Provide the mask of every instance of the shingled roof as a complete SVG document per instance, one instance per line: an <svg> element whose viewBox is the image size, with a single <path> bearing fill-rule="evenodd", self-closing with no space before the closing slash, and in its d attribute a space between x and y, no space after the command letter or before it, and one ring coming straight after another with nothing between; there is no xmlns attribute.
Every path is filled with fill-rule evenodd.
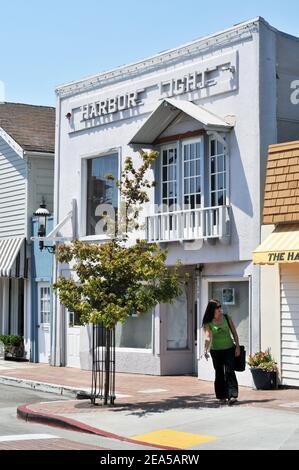
<svg viewBox="0 0 299 470"><path fill-rule="evenodd" d="M277 144L269 146L265 192L263 218L264 224L272 224L292 222L299 222L299 141L286 142L288 143Z"/></svg>
<svg viewBox="0 0 299 470"><path fill-rule="evenodd" d="M20 145L21 148L26 151L54 153L55 143L55 108L49 107L5 102L0 104L0 128L3 128L8 135Z"/></svg>

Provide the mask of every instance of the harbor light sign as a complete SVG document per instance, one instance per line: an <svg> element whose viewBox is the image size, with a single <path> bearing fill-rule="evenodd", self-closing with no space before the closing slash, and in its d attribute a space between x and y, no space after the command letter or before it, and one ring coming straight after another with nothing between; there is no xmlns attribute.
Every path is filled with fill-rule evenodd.
<svg viewBox="0 0 299 470"><path fill-rule="evenodd" d="M89 120L126 110L133 108L137 106L142 103L139 96L144 90L138 90L113 97L100 100L85 104L80 108L81 116L81 122L89 121Z"/></svg>

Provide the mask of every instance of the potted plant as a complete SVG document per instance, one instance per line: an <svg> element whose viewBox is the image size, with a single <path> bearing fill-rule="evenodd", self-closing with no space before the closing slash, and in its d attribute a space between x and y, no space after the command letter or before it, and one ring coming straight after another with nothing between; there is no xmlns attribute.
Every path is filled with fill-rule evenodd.
<svg viewBox="0 0 299 470"><path fill-rule="evenodd" d="M21 336L13 335L0 335L0 342L2 342L4 346L5 358L6 359L20 359L24 358L24 346L23 339Z"/></svg>
<svg viewBox="0 0 299 470"><path fill-rule="evenodd" d="M276 389L278 386L278 371L277 364L271 354L270 349L265 350L267 351L259 351L254 354L249 356L247 362L250 368L252 375L254 384L257 390L267 390Z"/></svg>

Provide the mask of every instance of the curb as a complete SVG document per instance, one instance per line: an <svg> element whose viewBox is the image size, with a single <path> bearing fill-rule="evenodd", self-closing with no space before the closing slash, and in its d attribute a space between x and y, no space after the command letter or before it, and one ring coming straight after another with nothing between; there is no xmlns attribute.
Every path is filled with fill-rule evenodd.
<svg viewBox="0 0 299 470"><path fill-rule="evenodd" d="M17 408L17 416L21 419L27 421L32 421L44 424L60 427L66 429L98 435L106 438L111 439L117 440L128 443L145 446L162 450L182 450L174 447L163 446L151 444L146 442L138 441L128 438L112 433L106 431L98 428L93 427L81 422L74 419L58 415L39 412L34 411L29 408L30 405L22 405Z"/></svg>
<svg viewBox="0 0 299 470"><path fill-rule="evenodd" d="M57 384L53 384L45 382L37 381L26 379L22 379L14 377L6 376L0 376L0 384L22 388L41 391L44 392L56 394L61 396L65 396L71 398L75 398L79 395L86 395L87 390L75 388L70 386L66 386Z"/></svg>

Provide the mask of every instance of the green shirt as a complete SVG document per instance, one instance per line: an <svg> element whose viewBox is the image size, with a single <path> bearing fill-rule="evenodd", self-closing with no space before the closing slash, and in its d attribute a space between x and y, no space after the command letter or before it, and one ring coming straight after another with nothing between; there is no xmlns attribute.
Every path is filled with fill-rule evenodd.
<svg viewBox="0 0 299 470"><path fill-rule="evenodd" d="M212 322L208 323L207 326L212 333L212 337L211 350L223 350L228 349L234 346L234 343L232 339L229 325L225 317L223 315L223 322L218 325ZM231 318L228 314L228 318L231 319Z"/></svg>

